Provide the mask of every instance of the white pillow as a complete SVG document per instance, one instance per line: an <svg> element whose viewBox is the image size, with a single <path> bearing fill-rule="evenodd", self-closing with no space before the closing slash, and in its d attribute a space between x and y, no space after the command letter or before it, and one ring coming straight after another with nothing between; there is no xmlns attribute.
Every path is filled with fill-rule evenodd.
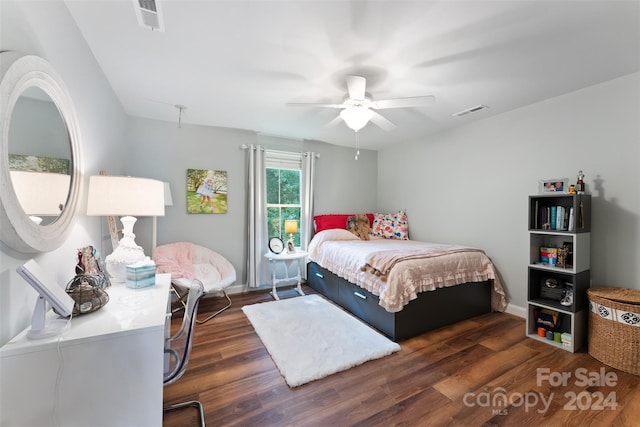
<svg viewBox="0 0 640 427"><path fill-rule="evenodd" d="M319 248L324 242L329 241L339 241L360 240L360 238L349 231L345 229L328 229L315 234L308 247L309 260L310 258L312 260L317 257Z"/></svg>
<svg viewBox="0 0 640 427"><path fill-rule="evenodd" d="M328 241L337 241L356 240L360 240L360 238L352 233L348 230L344 229L330 229L319 232L315 235L313 239L321 242Z"/></svg>

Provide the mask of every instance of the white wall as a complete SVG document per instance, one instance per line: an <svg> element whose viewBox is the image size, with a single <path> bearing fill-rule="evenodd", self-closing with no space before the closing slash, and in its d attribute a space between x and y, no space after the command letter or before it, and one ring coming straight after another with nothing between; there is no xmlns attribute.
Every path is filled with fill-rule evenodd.
<svg viewBox="0 0 640 427"><path fill-rule="evenodd" d="M50 253L38 254L20 254L0 242L0 345L5 343L29 324L37 295L15 272L16 267L32 257L52 272L61 285L65 285L74 275L77 248L100 241L100 219L84 216L86 199L85 194L88 177L102 169L118 170L122 165L124 143L125 115L109 85L62 2L37 1L19 2L1 0L0 5L0 50L12 50L40 56L49 61L65 83L70 93L78 116L83 174L83 193L80 199L79 212L62 247Z"/></svg>
<svg viewBox="0 0 640 427"><path fill-rule="evenodd" d="M315 213L324 213L374 211L377 205L377 194L375 187L377 180L377 151L362 150L358 160L354 160L353 149L312 141L300 141L260 135L249 131L182 124L181 129L174 123L138 118L130 118L127 134L128 147L127 156L127 170L129 174L154 178L170 183L174 205L166 208L165 216L158 218L157 245L179 241L189 241L212 249L226 257L235 267L240 285L246 284L246 228L247 218L246 201L247 177L244 151L239 148L243 144L259 144L271 149L301 152L311 151L321 154L317 162ZM187 214L186 207L186 169L210 169L228 171L228 214ZM150 254L152 225L150 218L140 218L135 226L136 242L145 248L146 253Z"/></svg>
<svg viewBox="0 0 640 427"><path fill-rule="evenodd" d="M640 72L483 120L421 140L378 151L378 194L380 210L384 212L407 208L411 239L470 245L481 248L492 258L502 276L512 303L522 307L526 305L527 267L528 262L527 195L538 193L538 179L567 177L574 184L578 170L583 170L588 193L592 194L591 272L592 286L617 286L640 289L640 126Z"/></svg>

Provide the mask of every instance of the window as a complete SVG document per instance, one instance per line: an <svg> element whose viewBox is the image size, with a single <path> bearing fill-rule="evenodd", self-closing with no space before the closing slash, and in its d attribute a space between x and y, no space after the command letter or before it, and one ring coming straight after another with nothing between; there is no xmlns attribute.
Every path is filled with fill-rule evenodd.
<svg viewBox="0 0 640 427"><path fill-rule="evenodd" d="M266 184L267 228L269 237L280 236L285 242L289 238L284 229L284 220L294 219L298 221L298 229L303 228L300 222L301 216L301 154L266 150ZM300 232L293 235L295 247L300 247Z"/></svg>

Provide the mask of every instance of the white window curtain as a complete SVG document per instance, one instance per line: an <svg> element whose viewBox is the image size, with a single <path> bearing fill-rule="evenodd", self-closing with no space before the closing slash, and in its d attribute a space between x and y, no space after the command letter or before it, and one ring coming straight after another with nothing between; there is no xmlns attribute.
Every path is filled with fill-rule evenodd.
<svg viewBox="0 0 640 427"><path fill-rule="evenodd" d="M266 168L267 164L265 148L258 145L247 145L242 147L247 153L248 186L249 186L247 203L248 221L247 285L252 289L269 283L269 267L264 257L267 249L266 186ZM306 250L313 234L313 211L315 163L319 155L312 152L303 153L301 160L299 153L289 153L292 155L287 157L286 153L269 151L272 155L269 161L269 167L292 168L300 167L302 180L301 221L304 225L301 229L301 248Z"/></svg>
<svg viewBox="0 0 640 427"><path fill-rule="evenodd" d="M248 250L247 259L247 285L252 289L268 282L268 268L265 268L264 255L267 250L267 229L266 206L266 182L265 153L264 147L257 145L247 145L242 147L246 150L247 156L248 188L247 201L248 228L247 233L248 238L247 245Z"/></svg>
<svg viewBox="0 0 640 427"><path fill-rule="evenodd" d="M318 154L312 152L308 152L303 154L302 165L302 196L301 221L304 225L301 229L301 237L300 242L302 250L307 250L310 241L313 235L314 229L313 219L314 201L314 178L317 158L319 158Z"/></svg>

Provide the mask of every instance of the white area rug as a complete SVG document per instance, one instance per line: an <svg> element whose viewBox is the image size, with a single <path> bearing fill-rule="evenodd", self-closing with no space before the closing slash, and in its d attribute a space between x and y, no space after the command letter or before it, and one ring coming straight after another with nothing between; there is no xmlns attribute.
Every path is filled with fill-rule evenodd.
<svg viewBox="0 0 640 427"><path fill-rule="evenodd" d="M309 295L282 300L244 306L242 310L248 318L289 386L294 387L350 368L371 360L389 355L399 350L400 346L354 317L317 295Z"/></svg>

